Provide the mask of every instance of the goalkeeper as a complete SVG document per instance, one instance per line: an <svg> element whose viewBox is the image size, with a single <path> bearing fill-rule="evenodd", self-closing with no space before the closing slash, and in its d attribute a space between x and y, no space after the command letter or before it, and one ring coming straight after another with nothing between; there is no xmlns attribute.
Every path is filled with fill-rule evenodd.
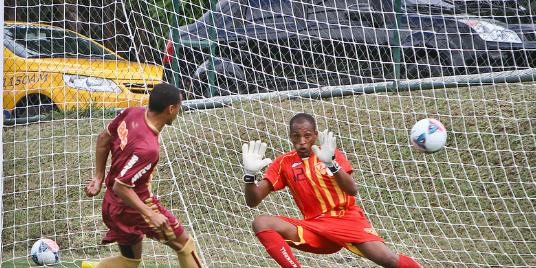
<svg viewBox="0 0 536 268"><path fill-rule="evenodd" d="M151 238L156 239L170 247L177 253L179 265L183 268L196 268L201 266L195 251L194 242L177 219L165 208L161 205L158 199L152 194L150 186L153 172L158 162L160 149L159 134L165 125L171 125L176 118L181 108L182 95L178 88L168 84L157 84L150 93L148 109L141 107L128 108L118 115L98 137L96 148L96 176L89 181L85 189L87 196L91 197L96 195L100 192L102 183L105 182L107 188L102 205L102 212L103 220L109 229L102 243L118 243L121 255L104 259L97 264L96 268L137 268L141 262L142 240L145 235ZM107 159L110 151L112 155L111 167L104 181L104 176ZM93 266L87 263L81 267Z"/></svg>
<svg viewBox="0 0 536 268"><path fill-rule="evenodd" d="M310 114L300 113L291 118L289 126L290 138L295 150L277 157L272 164L270 159L264 157L267 145L258 141L252 141L243 145L243 160L246 204L250 207L255 207L271 192L288 187L304 218L303 220L281 216L259 215L252 222L254 232L271 257L282 267L301 267L291 251L289 245L303 251L319 254L331 254L345 248L384 267L403 268L416 268L421 266L409 257L393 253L385 244L383 240L369 223L360 207L355 204L356 184L351 175L352 167L342 152L336 149L336 140L332 132L317 132L314 118ZM255 181L255 174L270 164L261 181ZM320 147L314 145L318 137Z"/></svg>

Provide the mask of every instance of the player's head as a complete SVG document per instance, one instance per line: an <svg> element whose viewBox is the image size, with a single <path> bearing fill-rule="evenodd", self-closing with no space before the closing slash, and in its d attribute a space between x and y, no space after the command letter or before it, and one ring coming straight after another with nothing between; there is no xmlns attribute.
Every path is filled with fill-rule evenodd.
<svg viewBox="0 0 536 268"><path fill-rule="evenodd" d="M316 127L316 123L314 118L310 114L302 113L298 113L290 119L289 128L289 133L290 139L295 149L298 153L300 157L304 158L309 156L311 152L311 147L315 144L318 134Z"/></svg>
<svg viewBox="0 0 536 268"><path fill-rule="evenodd" d="M149 96L149 103L148 107L150 111L155 113L162 117L166 123L166 124L171 125L176 118L181 109L182 95L181 90L174 86L170 84L164 83L159 84L155 85Z"/></svg>

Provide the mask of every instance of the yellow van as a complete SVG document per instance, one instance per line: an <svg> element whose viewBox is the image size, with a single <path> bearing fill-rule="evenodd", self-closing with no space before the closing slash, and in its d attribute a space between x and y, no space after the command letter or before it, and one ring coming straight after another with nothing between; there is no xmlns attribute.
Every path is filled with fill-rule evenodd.
<svg viewBox="0 0 536 268"><path fill-rule="evenodd" d="M87 109L91 106L97 108L122 108L133 106L146 105L148 98L148 93L154 85L160 82L162 78L163 70L159 65L143 64L128 61L89 38L62 28L40 24L13 22L5 22L4 35L4 69L3 92L3 106L5 114L20 117L39 115L54 110L63 111Z"/></svg>

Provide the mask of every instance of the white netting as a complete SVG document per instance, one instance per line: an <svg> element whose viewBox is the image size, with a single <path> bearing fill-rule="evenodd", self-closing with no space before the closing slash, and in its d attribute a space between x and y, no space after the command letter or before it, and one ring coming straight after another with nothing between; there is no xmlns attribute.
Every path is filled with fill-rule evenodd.
<svg viewBox="0 0 536 268"><path fill-rule="evenodd" d="M84 182L93 174L96 136L115 115L113 109L143 104L151 87L163 78L185 89L189 99L185 103L187 111L162 133L161 159L152 189L195 237L204 263L210 267L276 267L250 229L254 216L264 214L301 217L287 190L272 194L253 210L244 205L240 148L243 142L259 138L269 144L268 156L272 158L292 148L288 140L288 120L297 112L313 113L321 130L327 127L337 134L338 144L351 161L359 188L357 202L391 249L409 255L427 267L536 267L535 165L536 161L536 90L534 62L536 51L535 5L529 1L333 0L233 0L216 3L205 0L167 1L158 0L33 2L5 1L3 94L5 115L3 134L3 192L2 267L28 267L31 244L43 236L55 240L61 248L62 265L72 267L84 260L95 260L115 254L117 247L99 245L105 230L100 211L102 196L87 199L83 192ZM425 117L437 118L447 127L449 136L446 149L427 156L411 149L408 139L412 124ZM310 267L368 267L374 264L344 250L332 255L316 255L294 251L300 263ZM177 265L175 253L154 241L144 240L144 267Z"/></svg>

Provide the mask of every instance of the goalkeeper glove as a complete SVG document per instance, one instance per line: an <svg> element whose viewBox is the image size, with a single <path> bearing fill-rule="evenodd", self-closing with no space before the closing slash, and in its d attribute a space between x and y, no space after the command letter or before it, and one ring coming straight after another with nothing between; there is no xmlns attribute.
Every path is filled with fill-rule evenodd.
<svg viewBox="0 0 536 268"><path fill-rule="evenodd" d="M333 174L339 171L340 167L336 161L335 161L336 139L334 136L333 132L328 132L327 129L321 132L320 131L318 138L321 147L320 149L317 145L313 145L312 148L313 151L316 155L319 160L324 163Z"/></svg>
<svg viewBox="0 0 536 268"><path fill-rule="evenodd" d="M243 156L244 180L247 183L254 183L255 179L255 174L259 172L263 168L268 165L273 161L268 158L264 158L264 155L267 148L267 144L258 140L256 141L251 141L248 143L243 144L242 150Z"/></svg>

